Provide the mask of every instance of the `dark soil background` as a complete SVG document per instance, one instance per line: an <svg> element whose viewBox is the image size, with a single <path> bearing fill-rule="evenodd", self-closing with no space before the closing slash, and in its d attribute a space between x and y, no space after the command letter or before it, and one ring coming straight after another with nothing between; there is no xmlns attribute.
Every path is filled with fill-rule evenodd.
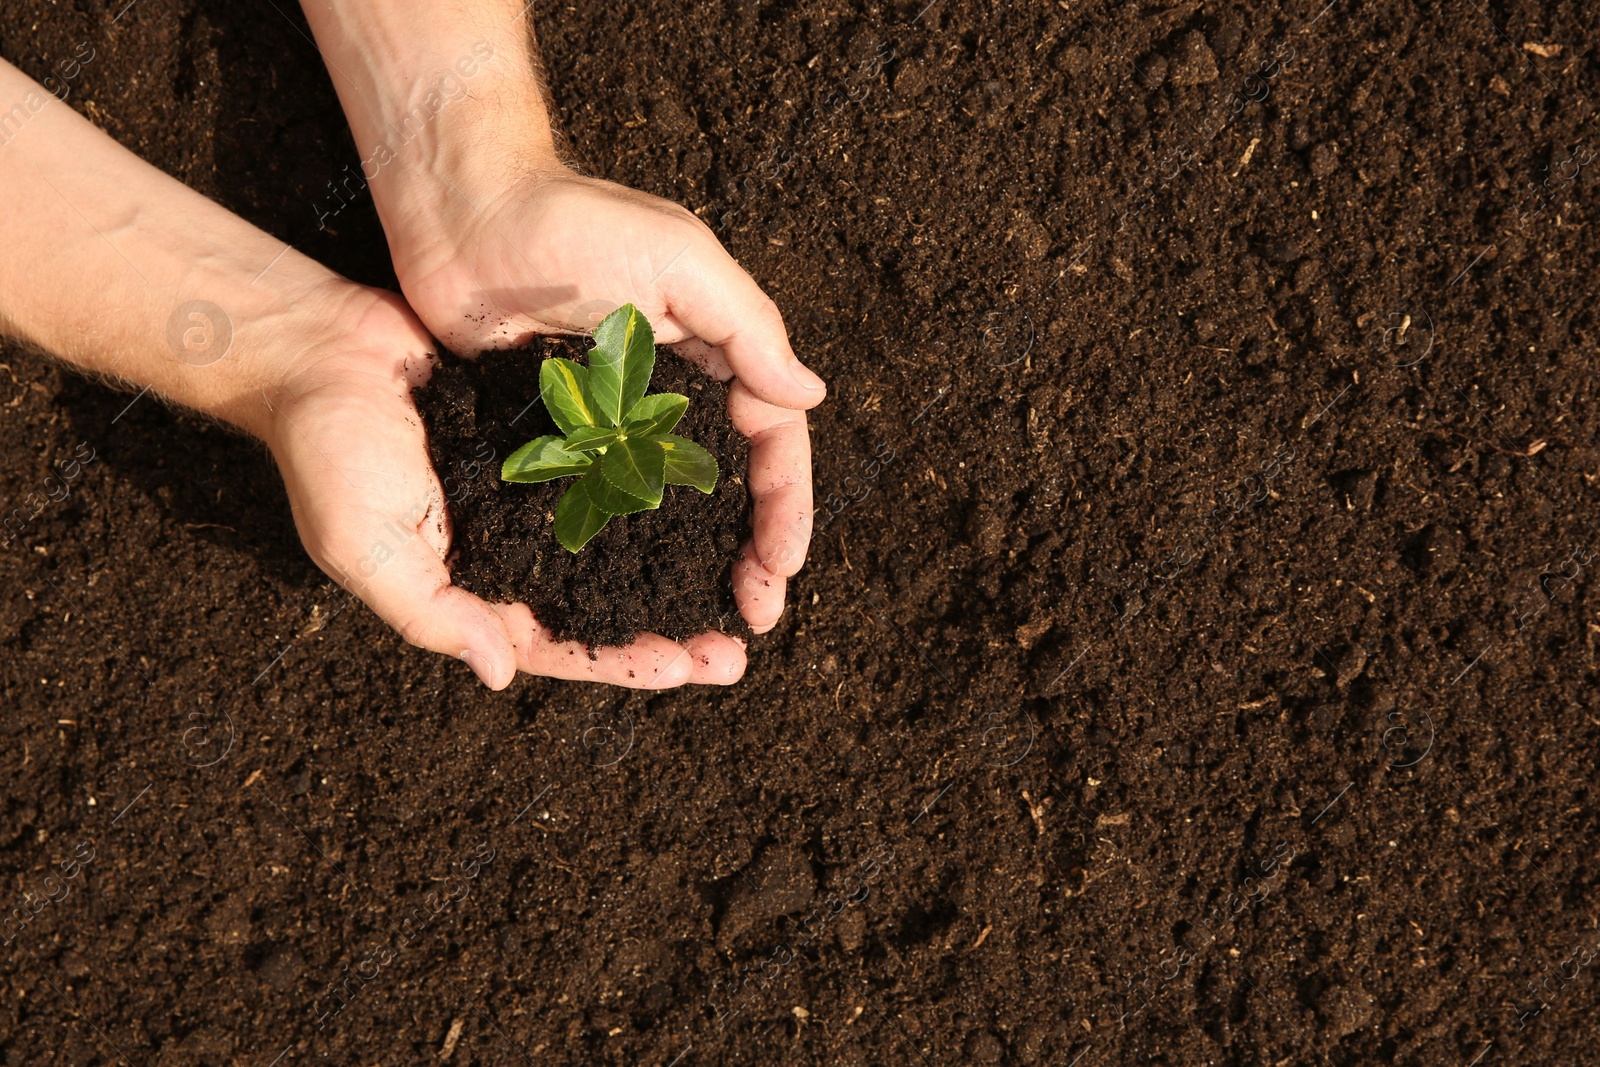
<svg viewBox="0 0 1600 1067"><path fill-rule="evenodd" d="M561 434L539 397L539 369L546 358L559 356L587 363L588 343L550 336L517 351L493 352L469 361L444 355L425 386L412 392L426 427L433 466L452 477L442 483L453 530L451 568L454 582L491 602L525 602L559 639L583 641L593 647L625 644L646 630L680 641L715 629L748 639L752 633L737 611L731 570L750 534L751 497L745 483L749 444L734 428L727 411L727 388L661 346L649 392L677 392L691 402L675 432L705 447L718 460L718 484L709 496L691 487L668 487L659 508L614 518L577 554L567 552L553 534L554 513L573 478L533 484L507 484L497 476L504 459L530 439Z"/></svg>
<svg viewBox="0 0 1600 1067"><path fill-rule="evenodd" d="M1596 1041L1597 811L1595 316L1596 8L1574 2L1012 3L651 3L534 6L565 129L585 169L685 202L706 217L784 309L798 349L833 385L813 423L821 514L810 562L740 687L644 695L527 679L494 696L456 662L410 649L317 573L299 547L269 460L225 431L77 379L34 354L4 350L0 495L15 509L81 444L95 455L0 555L4 912L54 894L0 956L0 1047L8 1064L415 1064L436 1057L459 1025L453 1064L1536 1064L1585 1062ZM311 254L367 282L390 277L369 200L316 228L329 183L356 160L327 77L291 5L185 0L50 3L21 0L0 10L0 52L37 77L90 41L70 102L143 155Z"/></svg>

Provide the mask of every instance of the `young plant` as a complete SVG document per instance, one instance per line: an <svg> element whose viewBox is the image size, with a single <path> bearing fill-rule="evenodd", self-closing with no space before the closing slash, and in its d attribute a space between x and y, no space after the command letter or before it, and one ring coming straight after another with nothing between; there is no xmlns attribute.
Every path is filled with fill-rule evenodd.
<svg viewBox="0 0 1600 1067"><path fill-rule="evenodd" d="M645 395L655 364L655 339L650 322L630 303L607 316L596 329L587 367L565 358L547 358L540 371L541 394L550 415L565 436L542 436L524 445L505 459L500 476L507 482L537 483L577 475L557 506L553 530L566 550L576 553L615 516L659 508L666 485L689 485L709 495L717 484L717 461L700 445L670 432L685 413L689 398L672 392Z"/></svg>

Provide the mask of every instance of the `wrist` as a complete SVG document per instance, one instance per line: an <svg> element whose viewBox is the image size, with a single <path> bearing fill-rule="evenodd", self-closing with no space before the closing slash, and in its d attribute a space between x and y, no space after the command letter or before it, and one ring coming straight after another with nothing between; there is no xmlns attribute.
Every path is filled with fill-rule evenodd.
<svg viewBox="0 0 1600 1067"><path fill-rule="evenodd" d="M496 213L500 206L520 189L574 173L559 157L549 126L509 96L485 100L463 100L449 123L437 123L391 156L388 168L363 164L363 174L372 174L370 189L402 282L418 263L433 259L432 251L446 256L460 235Z"/></svg>
<svg viewBox="0 0 1600 1067"><path fill-rule="evenodd" d="M562 169L547 111L540 73L520 0L471 5L431 0L425 11L403 1L377 7L334 0L304 6L326 57L357 144L358 160L323 190L315 209L322 226L368 189L392 244L408 243L490 203L507 183L530 172Z"/></svg>
<svg viewBox="0 0 1600 1067"><path fill-rule="evenodd" d="M188 291L212 294L217 299L197 299L180 306L168 321L167 344L181 377L179 387L164 390L176 399L257 438L274 450L281 423L279 411L295 391L303 388L319 355L336 347L338 338L352 332L353 311L368 290L307 260L304 264L279 262L265 281L241 286L237 279L201 279Z"/></svg>

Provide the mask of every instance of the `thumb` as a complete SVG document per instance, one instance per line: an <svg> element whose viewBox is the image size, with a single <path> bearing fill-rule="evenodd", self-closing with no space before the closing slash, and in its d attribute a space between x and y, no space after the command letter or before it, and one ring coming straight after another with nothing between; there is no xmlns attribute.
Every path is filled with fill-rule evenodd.
<svg viewBox="0 0 1600 1067"><path fill-rule="evenodd" d="M674 264L658 283L671 315L696 337L722 350L734 374L761 400L789 409L810 409L826 397L826 384L795 357L777 306L709 233Z"/></svg>
<svg viewBox="0 0 1600 1067"><path fill-rule="evenodd" d="M389 536L375 535L369 552L348 567L338 566L342 582L410 643L463 660L490 689L503 690L516 674L515 651L511 637L499 615L482 600L451 584L445 563L420 534L390 522L383 529ZM400 539L398 546L389 547L397 535Z"/></svg>

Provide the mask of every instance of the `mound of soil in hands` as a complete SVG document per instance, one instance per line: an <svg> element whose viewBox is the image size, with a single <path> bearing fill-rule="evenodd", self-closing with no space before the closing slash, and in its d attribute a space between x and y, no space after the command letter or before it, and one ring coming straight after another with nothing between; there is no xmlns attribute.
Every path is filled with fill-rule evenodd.
<svg viewBox="0 0 1600 1067"><path fill-rule="evenodd" d="M650 392L679 392L691 401L675 432L704 446L718 461L720 476L710 495L687 486L668 486L660 508L616 517L576 555L562 548L551 529L557 503L574 479L532 484L504 483L498 475L503 458L534 437L560 433L539 397L539 368L546 357L561 356L586 363L585 346L562 338L541 338L522 350L490 352L469 361L445 354L426 385L413 393L427 429L432 462L443 480L453 531L452 576L454 583L492 602L522 601L559 639L583 641L592 647L626 644L641 632L655 632L679 641L714 629L748 638L750 631L734 603L731 569L749 535L751 504L745 481L749 444L732 426L726 409L727 389L660 346Z"/></svg>

